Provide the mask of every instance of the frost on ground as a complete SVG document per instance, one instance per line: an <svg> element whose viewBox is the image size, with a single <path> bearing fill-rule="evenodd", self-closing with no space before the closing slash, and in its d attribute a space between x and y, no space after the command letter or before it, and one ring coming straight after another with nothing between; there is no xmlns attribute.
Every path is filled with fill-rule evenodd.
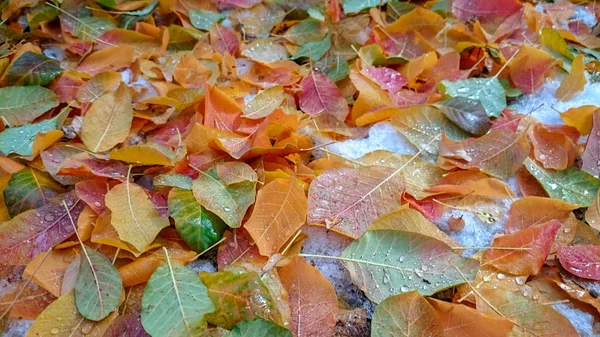
<svg viewBox="0 0 600 337"><path fill-rule="evenodd" d="M595 323L594 316L588 313L583 311L576 308L570 303L558 303L551 306L559 312L569 320L575 328L581 337L593 337L600 336L600 324Z"/></svg>

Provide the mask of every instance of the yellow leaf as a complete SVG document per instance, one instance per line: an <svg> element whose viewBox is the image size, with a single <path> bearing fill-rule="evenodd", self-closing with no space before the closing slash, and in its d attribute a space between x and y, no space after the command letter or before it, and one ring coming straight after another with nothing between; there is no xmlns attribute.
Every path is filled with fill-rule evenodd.
<svg viewBox="0 0 600 337"><path fill-rule="evenodd" d="M600 107L591 105L587 105L579 107L572 108L560 114L563 121L566 125L574 127L583 135L589 134L592 128L593 122L593 113Z"/></svg>
<svg viewBox="0 0 600 337"><path fill-rule="evenodd" d="M264 187L259 191L252 215L244 226L251 236L259 249L261 255L269 256L277 252L295 233L305 222L308 210L307 201L303 188L297 183L295 178L291 177L284 179L276 179Z"/></svg>
<svg viewBox="0 0 600 337"><path fill-rule="evenodd" d="M392 105L391 101L387 93L377 85L369 80L359 73L357 69L352 69L349 76L352 83L359 92L358 97L354 103L351 113L352 120L354 120L368 112L382 108L389 107Z"/></svg>
<svg viewBox="0 0 600 337"><path fill-rule="evenodd" d="M74 291L60 297L46 308L37 318L28 331L26 337L99 337L103 336L110 324L118 315L116 311L100 322L96 322L86 319L78 313L75 302Z"/></svg>
<svg viewBox="0 0 600 337"><path fill-rule="evenodd" d="M164 228L170 225L168 218L161 216L158 212L142 187L132 183L127 180L126 182L115 186L105 195L105 200L106 206L112 211L111 223L118 233L120 239L130 244L140 251L146 251L157 235Z"/></svg>
<svg viewBox="0 0 600 337"><path fill-rule="evenodd" d="M583 90L587 81L585 75L585 69L584 58L583 54L578 54L575 58L572 64L571 71L563 80L560 85L555 94L555 97L562 101L566 101L571 99L574 95Z"/></svg>
<svg viewBox="0 0 600 337"><path fill-rule="evenodd" d="M128 163L142 165L155 165L172 166L177 162L181 160L185 157L186 153L185 147L181 147L173 151L171 148L158 143L148 143L144 144L123 147L110 152L110 159L119 160Z"/></svg>
<svg viewBox="0 0 600 337"><path fill-rule="evenodd" d="M87 148L95 152L100 152L109 150L117 144L123 142L128 136L132 123L133 117L132 98L128 88L125 84L121 83L115 92L104 95L95 101L87 112L83 120L81 139Z"/></svg>
<svg viewBox="0 0 600 337"><path fill-rule="evenodd" d="M136 257L139 257L143 252L139 251L132 245L120 239L118 233L111 223L111 211L107 211L98 216L95 226L91 234L91 242L97 243L118 248L124 251L128 251ZM160 243L154 242L146 249L152 249L161 246Z"/></svg>

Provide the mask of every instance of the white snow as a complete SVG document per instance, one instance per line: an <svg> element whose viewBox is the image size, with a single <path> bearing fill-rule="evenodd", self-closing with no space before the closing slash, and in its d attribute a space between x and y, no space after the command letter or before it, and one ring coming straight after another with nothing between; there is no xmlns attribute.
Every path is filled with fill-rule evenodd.
<svg viewBox="0 0 600 337"><path fill-rule="evenodd" d="M577 94L571 99L567 101L560 101L555 97L555 93L561 82L560 75L555 79L547 79L545 83L535 92L521 97L510 103L508 107L517 113L524 114L529 114L541 122L547 124L562 125L564 124L560 116L559 112L563 112L569 109L586 105L596 105L600 106L600 83L590 83L589 79L583 91Z"/></svg>
<svg viewBox="0 0 600 337"><path fill-rule="evenodd" d="M574 18L573 16L570 20L575 21L579 21L591 28L595 26L598 22L597 18L596 18L595 14L587 10L585 7L581 6L576 6Z"/></svg>
<svg viewBox="0 0 600 337"><path fill-rule="evenodd" d="M570 303L558 303L551 306L559 312L569 320L575 328L581 337L596 337L600 335L600 323L595 322L595 318L590 314L586 312L580 310L576 308Z"/></svg>
<svg viewBox="0 0 600 337"><path fill-rule="evenodd" d="M434 219L434 223L442 230L448 233L450 237L458 242L465 247L488 247L492 241L495 235L503 231L508 215L508 211L512 203L512 199L482 199L471 206L465 207L448 208L439 218ZM455 232L448 231L448 221L451 217L464 219L465 226L462 230ZM470 256L480 249L468 249L463 252L463 256Z"/></svg>
<svg viewBox="0 0 600 337"><path fill-rule="evenodd" d="M368 153L378 150L385 150L401 154L414 155L417 151L414 146L400 133L393 127L391 123L386 121L374 124L370 129L367 137L360 139L355 139L338 142L328 146L327 149L347 159L357 159Z"/></svg>

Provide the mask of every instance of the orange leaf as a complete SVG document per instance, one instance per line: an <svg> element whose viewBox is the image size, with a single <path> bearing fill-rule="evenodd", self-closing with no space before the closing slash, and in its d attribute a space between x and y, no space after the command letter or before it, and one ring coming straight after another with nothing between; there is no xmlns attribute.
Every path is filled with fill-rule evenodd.
<svg viewBox="0 0 600 337"><path fill-rule="evenodd" d="M562 170L572 166L577 156L578 152L577 144L569 137L554 127L548 127L540 123L537 123L528 129L528 133L533 145L535 158L541 163L543 167L547 169Z"/></svg>
<svg viewBox="0 0 600 337"><path fill-rule="evenodd" d="M271 182L259 190L253 212L250 218L244 226L252 237L262 255L266 256L270 256L278 252L281 247L285 244L306 221L307 211L307 200L303 188L299 185L294 177L284 178L286 179L279 178Z"/></svg>
<svg viewBox="0 0 600 337"><path fill-rule="evenodd" d="M563 80L555 93L555 97L562 101L567 101L571 99L574 95L584 90L585 85L587 82L585 75L584 54L578 54L572 62L571 71Z"/></svg>
<svg viewBox="0 0 600 337"><path fill-rule="evenodd" d="M134 48L130 46L117 46L97 51L84 58L77 68L77 71L84 72L93 76L103 72L114 71L129 67L134 61Z"/></svg>
<svg viewBox="0 0 600 337"><path fill-rule="evenodd" d="M532 93L541 86L545 79L546 74L554 64L553 58L548 54L540 49L523 44L512 61L509 66L510 75L512 80L517 87L525 93Z"/></svg>
<svg viewBox="0 0 600 337"><path fill-rule="evenodd" d="M465 305L450 303L431 298L426 299L431 306L435 309L440 320L445 337L508 337L515 324L508 319L489 314L480 312Z"/></svg>
<svg viewBox="0 0 600 337"><path fill-rule="evenodd" d="M583 135L588 135L592 129L593 123L593 116L594 112L598 110L598 106L590 105L583 106L572 108L560 114L563 121L566 125L574 127Z"/></svg>
<svg viewBox="0 0 600 337"><path fill-rule="evenodd" d="M332 336L336 323L336 317L338 312L337 297L334 289L330 283L321 273L302 258L295 256L290 262L278 270L278 274L284 287L288 293L290 306L291 318L290 327L294 337L309 337Z"/></svg>
<svg viewBox="0 0 600 337"><path fill-rule="evenodd" d="M534 275L538 273L543 265L547 256L550 252L555 237L561 225L558 221L554 220L545 223L532 226L515 233L499 237L494 239L489 250L484 253L484 264L491 265L502 271L516 275ZM496 248L518 248L516 249L493 249ZM528 250L522 250L519 248L525 248Z"/></svg>

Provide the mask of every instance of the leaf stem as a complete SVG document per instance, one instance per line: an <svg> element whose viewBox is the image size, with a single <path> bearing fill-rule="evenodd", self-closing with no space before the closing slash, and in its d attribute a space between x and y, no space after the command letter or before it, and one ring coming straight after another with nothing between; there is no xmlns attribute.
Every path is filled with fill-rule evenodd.
<svg viewBox="0 0 600 337"><path fill-rule="evenodd" d="M216 242L215 243L198 254L192 259L196 260L197 259L204 254L212 249L217 246L224 241L227 238L223 237L218 241Z"/></svg>

